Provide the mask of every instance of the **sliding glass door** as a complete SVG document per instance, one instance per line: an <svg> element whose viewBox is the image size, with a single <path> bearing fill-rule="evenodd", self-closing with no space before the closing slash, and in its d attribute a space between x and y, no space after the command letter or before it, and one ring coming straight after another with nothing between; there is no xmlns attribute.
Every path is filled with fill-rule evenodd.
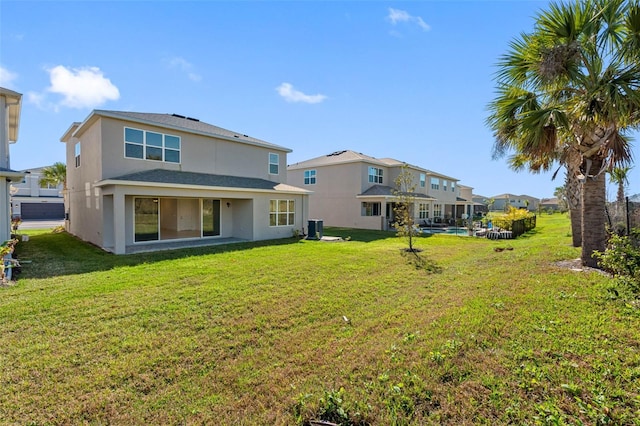
<svg viewBox="0 0 640 426"><path fill-rule="evenodd" d="M154 241L159 239L159 202L158 198L136 198L134 201L134 242Z"/></svg>
<svg viewBox="0 0 640 426"><path fill-rule="evenodd" d="M216 236L220 236L220 199L169 198L134 198L134 242L140 242L179 239L189 239Z"/></svg>
<svg viewBox="0 0 640 426"><path fill-rule="evenodd" d="M203 237L220 235L220 200L208 199L202 199L202 233Z"/></svg>

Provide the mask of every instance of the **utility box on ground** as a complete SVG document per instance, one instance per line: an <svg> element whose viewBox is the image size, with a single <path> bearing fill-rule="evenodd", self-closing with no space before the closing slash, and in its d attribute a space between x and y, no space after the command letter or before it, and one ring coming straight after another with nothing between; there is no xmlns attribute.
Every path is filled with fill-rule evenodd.
<svg viewBox="0 0 640 426"><path fill-rule="evenodd" d="M307 239L321 239L323 236L323 220L312 219L308 221L308 232Z"/></svg>

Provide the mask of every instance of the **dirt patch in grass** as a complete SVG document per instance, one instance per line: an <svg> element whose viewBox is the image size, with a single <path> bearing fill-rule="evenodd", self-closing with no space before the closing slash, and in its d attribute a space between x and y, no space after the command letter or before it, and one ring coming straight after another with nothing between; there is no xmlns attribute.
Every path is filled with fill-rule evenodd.
<svg viewBox="0 0 640 426"><path fill-rule="evenodd" d="M580 258L575 258L577 259L566 260L555 262L554 265L561 268L566 269L577 272L597 272L604 275L611 275L606 272L600 269L590 267L582 265L582 262Z"/></svg>

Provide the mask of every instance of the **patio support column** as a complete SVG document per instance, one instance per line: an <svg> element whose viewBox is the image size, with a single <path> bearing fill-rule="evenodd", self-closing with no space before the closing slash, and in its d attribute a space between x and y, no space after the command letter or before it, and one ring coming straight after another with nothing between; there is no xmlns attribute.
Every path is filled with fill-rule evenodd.
<svg viewBox="0 0 640 426"><path fill-rule="evenodd" d="M11 218L10 193L10 182L4 177L0 177L0 243L10 239L11 233Z"/></svg>
<svg viewBox="0 0 640 426"><path fill-rule="evenodd" d="M125 198L123 193L116 187L113 197L113 214L114 246L114 250L115 254L125 254L126 250L126 223Z"/></svg>

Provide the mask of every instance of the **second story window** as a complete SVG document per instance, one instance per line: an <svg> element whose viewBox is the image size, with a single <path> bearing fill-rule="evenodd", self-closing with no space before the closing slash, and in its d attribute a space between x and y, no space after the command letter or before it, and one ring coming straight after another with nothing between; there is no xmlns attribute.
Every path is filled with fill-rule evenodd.
<svg viewBox="0 0 640 426"><path fill-rule="evenodd" d="M453 182L451 182L451 191L454 192L455 192L455 183Z"/></svg>
<svg viewBox="0 0 640 426"><path fill-rule="evenodd" d="M442 181L443 185L443 191L447 191L448 190L447 188L448 184L447 180L444 180Z"/></svg>
<svg viewBox="0 0 640 426"><path fill-rule="evenodd" d="M439 179L437 178L433 178L432 176L431 181L431 189L438 190L439 190Z"/></svg>
<svg viewBox="0 0 640 426"><path fill-rule="evenodd" d="M155 161L161 161L173 163L180 163L180 158L181 142L180 137L176 136L130 128L124 127L125 157L130 158L143 159Z"/></svg>
<svg viewBox="0 0 640 426"><path fill-rule="evenodd" d="M419 177L420 179L420 187L424 188L426 185L426 174L422 173L421 172Z"/></svg>
<svg viewBox="0 0 640 426"><path fill-rule="evenodd" d="M275 153L269 153L269 174L271 174L275 175L279 174L279 154Z"/></svg>
<svg viewBox="0 0 640 426"><path fill-rule="evenodd" d="M58 185L54 183L48 182L40 182L39 184L41 189L51 189L49 190L57 189Z"/></svg>
<svg viewBox="0 0 640 426"><path fill-rule="evenodd" d="M316 184L316 170L307 170L305 171L304 172L304 184L307 185L312 185Z"/></svg>
<svg viewBox="0 0 640 426"><path fill-rule="evenodd" d="M81 147L80 142L77 142L75 145L75 166L76 168L80 167L81 153Z"/></svg>
<svg viewBox="0 0 640 426"><path fill-rule="evenodd" d="M368 170L368 181L371 183L377 183L382 184L383 182L383 169L374 167L369 167Z"/></svg>

